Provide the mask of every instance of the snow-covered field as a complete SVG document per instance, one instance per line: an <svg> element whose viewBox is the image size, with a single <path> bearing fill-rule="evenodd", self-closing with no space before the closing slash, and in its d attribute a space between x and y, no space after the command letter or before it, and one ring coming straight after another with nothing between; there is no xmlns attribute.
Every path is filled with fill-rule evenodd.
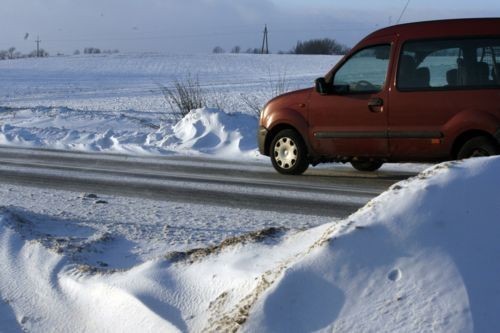
<svg viewBox="0 0 500 333"><path fill-rule="evenodd" d="M497 222L500 211L499 176L500 158L482 158L469 161L448 163L430 168L414 178L397 184L344 221L287 215L289 219L305 219L294 229L273 228L282 214L175 203L59 191L0 184L0 332L84 331L149 332L167 331L218 332L239 330L250 332L306 332L315 331L364 332L499 332L500 324L496 318L500 310L500 228ZM276 84L285 79L289 89L311 86L314 79L329 70L338 57L274 55L265 56L243 55L175 56L156 54L86 56L0 61L0 145L159 155L213 155L221 158L258 160L255 139L257 118L240 97L249 96L263 104ZM212 107L192 111L185 119L177 120L162 96L159 85L169 85L190 75L197 77L213 103ZM232 232L221 236L220 226L234 225ZM410 165L411 170L424 170L424 165ZM246 224L260 223L256 232Z"/></svg>
<svg viewBox="0 0 500 333"><path fill-rule="evenodd" d="M273 91L281 87L289 90L312 86L314 78L324 74L338 61L339 57L324 56L248 55L192 55L133 54L127 55L83 56L0 61L0 144L91 151L123 152L164 154L173 153L205 153L221 155L231 158L237 152L227 145L240 145L239 149L244 156L255 149L256 113L244 99L262 105L273 96ZM191 119L177 125L178 116L165 99L160 86L171 87L176 81L185 82L190 78L198 80L209 106L219 110L206 110L191 117L200 117L199 121Z"/></svg>
<svg viewBox="0 0 500 333"><path fill-rule="evenodd" d="M57 57L38 59L28 59L0 62L0 71L2 78L0 85L0 105L14 107L64 107L76 110L95 111L112 111L123 112L129 110L144 112L156 112L166 114L170 111L164 99L159 85L170 86L176 80L183 82L189 77L196 79L209 96L209 107L221 106L228 112L247 112L248 108L241 98L242 94L254 96L263 102L270 97L271 91L282 81L288 89L312 86L314 79L325 74L340 58L333 56L257 55L238 54L203 55L130 54Z"/></svg>

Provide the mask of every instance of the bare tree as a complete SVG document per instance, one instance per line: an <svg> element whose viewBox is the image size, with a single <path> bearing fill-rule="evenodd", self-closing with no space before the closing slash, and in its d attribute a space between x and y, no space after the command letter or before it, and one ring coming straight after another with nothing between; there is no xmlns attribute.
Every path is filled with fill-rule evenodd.
<svg viewBox="0 0 500 333"><path fill-rule="evenodd" d="M91 47L88 47L84 48L84 54L100 54L101 52L102 51L98 48Z"/></svg>
<svg viewBox="0 0 500 333"><path fill-rule="evenodd" d="M225 51L222 47L218 46L214 47L214 48L212 52L215 54L220 54L225 53Z"/></svg>
<svg viewBox="0 0 500 333"><path fill-rule="evenodd" d="M14 59L15 52L16 48L14 47L10 47L12 48L9 48L7 52L8 52L8 59Z"/></svg>
<svg viewBox="0 0 500 333"><path fill-rule="evenodd" d="M39 49L38 51L36 50L33 51L28 54L27 57L31 58L38 57L48 57L49 55L50 54L43 49Z"/></svg>
<svg viewBox="0 0 500 333"><path fill-rule="evenodd" d="M244 104L252 111L258 116L260 113L264 105L262 103L263 99L265 101L277 96L281 95L290 90L289 82L286 71L280 73L277 77L272 77L270 70L268 74L269 76L268 87L260 91L255 92L250 94L242 94L240 97Z"/></svg>
<svg viewBox="0 0 500 333"><path fill-rule="evenodd" d="M172 87L170 87L158 84L167 102L173 111L176 111L180 119L181 119L192 110L201 108L206 106L206 101L204 91L201 87L199 82L198 77L194 78L189 74L188 77L183 81L175 80Z"/></svg>
<svg viewBox="0 0 500 333"><path fill-rule="evenodd" d="M245 53L252 54L260 54L261 52L262 51L257 48L248 48Z"/></svg>

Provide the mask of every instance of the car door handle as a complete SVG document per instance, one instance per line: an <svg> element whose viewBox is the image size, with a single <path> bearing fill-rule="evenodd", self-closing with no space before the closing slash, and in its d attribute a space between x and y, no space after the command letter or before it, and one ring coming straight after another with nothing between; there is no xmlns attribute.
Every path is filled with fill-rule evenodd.
<svg viewBox="0 0 500 333"><path fill-rule="evenodd" d="M368 103L368 107L371 112L382 112L382 111L381 107L384 105L383 99L379 98L371 98Z"/></svg>

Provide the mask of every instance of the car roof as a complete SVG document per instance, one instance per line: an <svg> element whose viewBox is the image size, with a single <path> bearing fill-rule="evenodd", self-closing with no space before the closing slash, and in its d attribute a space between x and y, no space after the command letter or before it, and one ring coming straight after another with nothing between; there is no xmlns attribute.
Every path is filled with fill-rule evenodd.
<svg viewBox="0 0 500 333"><path fill-rule="evenodd" d="M477 36L500 35L500 18L468 18L466 19L453 19L430 21L417 22L401 24L392 26L378 30L365 37L362 42L374 38L390 35L397 35L402 39L425 38L432 38L460 36Z"/></svg>

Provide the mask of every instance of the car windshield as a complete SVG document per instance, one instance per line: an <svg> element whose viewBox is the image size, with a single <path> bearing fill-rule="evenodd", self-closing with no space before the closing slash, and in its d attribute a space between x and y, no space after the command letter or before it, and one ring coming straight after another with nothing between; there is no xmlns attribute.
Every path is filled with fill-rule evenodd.
<svg viewBox="0 0 500 333"><path fill-rule="evenodd" d="M349 91L356 93L380 91L385 83L389 61L389 57L390 45L379 45L366 48L356 53L336 72L334 80L334 85L338 86L345 85L349 85Z"/></svg>

